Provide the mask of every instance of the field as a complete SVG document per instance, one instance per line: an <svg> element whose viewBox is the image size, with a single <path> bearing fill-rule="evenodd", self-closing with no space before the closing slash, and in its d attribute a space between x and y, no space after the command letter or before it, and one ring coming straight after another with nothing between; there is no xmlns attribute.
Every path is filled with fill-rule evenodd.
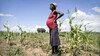
<svg viewBox="0 0 100 56"><path fill-rule="evenodd" d="M9 32L9 34L6 32L0 32L0 56L53 56L51 52L51 46L49 44L49 33L29 33L25 32L21 33L15 32ZM92 35L91 39L93 39L92 46L91 48L87 48L87 50L82 49L82 52L78 54L80 55L78 56L100 56L100 33L98 32L93 32L91 33ZM70 42L68 40L67 35L68 37L68 32L66 33L67 32L62 32L59 34L60 38L61 44L59 48L59 54L58 52L57 56L72 56L72 55L69 49L70 45Z"/></svg>
<svg viewBox="0 0 100 56"><path fill-rule="evenodd" d="M49 43L49 33L47 32L43 32L46 30L42 28L38 29L39 31L38 33L34 33L30 32L29 33L25 31L23 31L23 30L19 25L18 27L20 32L11 32L9 27L8 26L4 24L4 29L5 27L6 31L1 31L0 34L0 56L100 56L100 32L94 32L91 30L87 30L87 27L86 26L91 23L84 24L84 19L79 19L81 21L80 24L74 23L73 24L74 19L78 19L77 17L78 13L77 14L77 10L75 7L75 11L76 17L74 17L70 16L70 14L69 10L67 11L69 22L70 27L70 31L68 32L61 32L62 28L61 30L60 28L63 22L63 20L58 22L61 22L58 24L60 41L61 43L59 47L59 52L56 54L52 54L51 49L51 47Z"/></svg>

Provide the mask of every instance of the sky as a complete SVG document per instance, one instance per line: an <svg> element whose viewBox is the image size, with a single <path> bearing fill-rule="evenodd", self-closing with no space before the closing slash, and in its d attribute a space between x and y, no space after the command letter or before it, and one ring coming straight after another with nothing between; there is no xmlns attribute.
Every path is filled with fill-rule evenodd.
<svg viewBox="0 0 100 56"><path fill-rule="evenodd" d="M67 9L69 9L71 14L71 16L72 16L76 17L75 16L74 10L76 6L78 10L77 14L78 12L78 19L75 19L73 23L74 24L80 24L80 20L82 20L79 18L83 18L84 20L85 25L87 23L92 23L88 25L87 28L89 30L95 29L94 30L94 31L99 32L100 32L99 27L100 29L100 22L99 24L100 20L100 0L0 0L0 31L4 31L5 30L3 26L3 24L7 25L10 29L12 31L18 31L18 26L17 28L18 24L24 31L32 32L36 32L36 29L39 28L45 28L48 32L48 29L46 25L46 21L51 11L50 11L49 7L51 2L53 2L57 3L57 10L62 11L60 12L64 13L64 16L58 20L65 20L61 27L59 27L63 30L61 31L69 31L70 29L70 27L68 21L67 15L66 12L67 14Z"/></svg>

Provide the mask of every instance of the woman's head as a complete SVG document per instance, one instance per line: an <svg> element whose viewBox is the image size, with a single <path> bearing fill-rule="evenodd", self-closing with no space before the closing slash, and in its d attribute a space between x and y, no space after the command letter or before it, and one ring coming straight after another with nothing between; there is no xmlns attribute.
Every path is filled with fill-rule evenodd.
<svg viewBox="0 0 100 56"><path fill-rule="evenodd" d="M52 10L56 10L57 4L55 3L51 3L50 6L51 11Z"/></svg>

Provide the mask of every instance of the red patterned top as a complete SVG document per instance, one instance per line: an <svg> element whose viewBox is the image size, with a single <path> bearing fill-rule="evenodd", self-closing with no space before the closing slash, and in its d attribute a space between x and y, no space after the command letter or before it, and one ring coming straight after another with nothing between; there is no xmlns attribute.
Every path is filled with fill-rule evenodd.
<svg viewBox="0 0 100 56"><path fill-rule="evenodd" d="M51 29L52 29L56 27L57 26L57 22L56 24L55 20L57 17L58 16L53 13L56 11L52 11L49 16L47 20L46 24L50 30Z"/></svg>

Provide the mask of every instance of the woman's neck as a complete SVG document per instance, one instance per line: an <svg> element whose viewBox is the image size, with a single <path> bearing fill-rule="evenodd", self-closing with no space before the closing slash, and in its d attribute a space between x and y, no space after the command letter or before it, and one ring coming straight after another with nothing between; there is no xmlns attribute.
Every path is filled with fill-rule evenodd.
<svg viewBox="0 0 100 56"><path fill-rule="evenodd" d="M50 10L53 12L55 10Z"/></svg>

